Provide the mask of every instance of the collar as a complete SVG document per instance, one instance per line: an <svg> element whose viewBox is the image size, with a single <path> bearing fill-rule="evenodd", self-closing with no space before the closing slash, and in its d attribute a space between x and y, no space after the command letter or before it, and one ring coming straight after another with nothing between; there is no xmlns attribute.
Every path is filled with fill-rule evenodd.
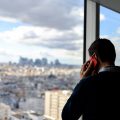
<svg viewBox="0 0 120 120"><path fill-rule="evenodd" d="M103 67L99 70L99 74L101 72L107 72L105 71L114 72L120 72L120 67L118 66L110 65L112 66Z"/></svg>
<svg viewBox="0 0 120 120"><path fill-rule="evenodd" d="M103 68L100 68L99 72L104 72L105 71L105 67L101 67Z"/></svg>

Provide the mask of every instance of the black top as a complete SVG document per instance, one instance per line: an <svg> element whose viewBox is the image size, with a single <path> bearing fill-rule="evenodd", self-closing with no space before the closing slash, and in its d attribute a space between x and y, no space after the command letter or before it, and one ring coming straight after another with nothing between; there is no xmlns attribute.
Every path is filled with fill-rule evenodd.
<svg viewBox="0 0 120 120"><path fill-rule="evenodd" d="M100 72L99 74L95 76L91 76L83 79L77 84L72 94L65 105L62 112L62 120L78 120L82 114L83 118L83 120L120 120L120 68L116 67L113 67L112 69Z"/></svg>

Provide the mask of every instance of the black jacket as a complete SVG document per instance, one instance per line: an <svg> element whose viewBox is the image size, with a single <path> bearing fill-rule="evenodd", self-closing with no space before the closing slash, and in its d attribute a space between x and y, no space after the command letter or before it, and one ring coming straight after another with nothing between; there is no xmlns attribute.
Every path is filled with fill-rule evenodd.
<svg viewBox="0 0 120 120"><path fill-rule="evenodd" d="M107 70L101 72L97 75L95 76L91 76L81 80L80 81L76 86L72 94L65 105L62 112L62 120L78 120L82 114L83 118L83 120L120 120L120 68L118 67L112 67Z"/></svg>

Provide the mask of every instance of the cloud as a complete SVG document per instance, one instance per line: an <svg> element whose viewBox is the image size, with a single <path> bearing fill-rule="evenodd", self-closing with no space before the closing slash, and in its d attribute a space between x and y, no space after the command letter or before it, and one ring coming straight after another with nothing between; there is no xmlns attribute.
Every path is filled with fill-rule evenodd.
<svg viewBox="0 0 120 120"><path fill-rule="evenodd" d="M15 27L15 28L8 31L0 32L0 41L5 44L2 46L9 49L4 49L4 51L9 57L10 55L12 60L14 55L15 57L13 58L17 58L20 56L35 58L48 57L51 59L55 58L59 58L64 61L69 61L69 60L73 61L77 64L77 61L81 61L81 58L78 56L82 56L83 46L83 15L84 17L83 8L83 1L81 0L27 0L12 0L12 4L10 4L10 0L0 0L0 20L6 21L7 22L11 22L15 23L19 21L24 22L28 24L28 26L23 26Z"/></svg>
<svg viewBox="0 0 120 120"><path fill-rule="evenodd" d="M58 49L74 50L78 50L80 47L80 41L83 41L83 37L78 35L78 34L72 31L67 31L69 32L63 32L60 36L59 32L57 36L57 33L56 36L50 38L50 36L48 39L44 39L43 37L42 41L38 41L31 44L33 44L37 46L42 46L53 49L53 48ZM40 36L39 39L41 39Z"/></svg>
<svg viewBox="0 0 120 120"><path fill-rule="evenodd" d="M116 32L119 34L120 34L120 27L119 27Z"/></svg>
<svg viewBox="0 0 120 120"><path fill-rule="evenodd" d="M18 20L13 18L0 16L0 21L3 21L13 23L17 23L18 21Z"/></svg>
<svg viewBox="0 0 120 120"><path fill-rule="evenodd" d="M75 62L76 64L82 62L81 57L82 59L83 45L83 40L82 36L83 32L83 28L81 26L77 26L75 27L71 30L63 31L49 28L32 26L20 26L18 27L8 31L0 32L0 37L2 45L0 45L2 49L3 47L4 49L1 55L0 53L0 57L2 54L2 56L7 53L8 58L4 58L6 59L14 61L13 58L17 59L18 60L20 56L31 58L37 58L48 57L48 59L55 59L57 58L63 61L65 61L64 60L68 62L70 60Z"/></svg>
<svg viewBox="0 0 120 120"><path fill-rule="evenodd" d="M54 59L58 58L58 59L62 60L62 63L64 60L64 63L73 64L78 64L78 65L82 64L83 59L82 55L83 55L82 49L80 50L73 51L75 50L71 51L64 50L58 49L54 50L51 50L51 52L49 52L49 56L52 56L50 58Z"/></svg>
<svg viewBox="0 0 120 120"><path fill-rule="evenodd" d="M22 21L33 25L37 25L39 26L52 28L59 29L63 30L70 29L75 26L79 24L83 18L83 11L80 5L81 1L79 0L42 0L21 0L13 0L11 5L9 0L0 0L0 16L7 17L8 17L11 19L17 19Z"/></svg>
<svg viewBox="0 0 120 120"><path fill-rule="evenodd" d="M115 47L116 51L116 64L119 65L120 65L120 54L119 56L120 52L120 37L116 36L117 37L112 37L110 38Z"/></svg>
<svg viewBox="0 0 120 120"><path fill-rule="evenodd" d="M106 18L104 14L100 14L100 21L104 21Z"/></svg>
<svg viewBox="0 0 120 120"><path fill-rule="evenodd" d="M56 48L52 49L48 48L47 49L43 47L25 47L25 49L22 45L21 47L19 46L10 46L13 48L5 48L5 47L1 49L0 50L0 57L1 57L0 61L3 62L3 61L6 62L10 61L14 62L18 61L20 56L34 59L38 58L42 59L41 58L45 57L50 61L54 61L52 60L59 59L62 63L75 64L82 64L82 54L83 56L82 48L79 50L72 50L58 49L54 49Z"/></svg>
<svg viewBox="0 0 120 120"><path fill-rule="evenodd" d="M71 30L66 31L62 31L54 29L40 27L30 26L19 26L21 27L14 28L14 29L9 31L1 32L0 35L1 40L6 42L7 43L16 43L31 46L39 46L53 49L61 49L72 50L76 50L80 49L80 47L83 42L83 34L82 36L83 31L82 27L79 26L75 27Z"/></svg>
<svg viewBox="0 0 120 120"><path fill-rule="evenodd" d="M3 56L8 56L6 57L10 56L10 54L4 50L0 49L0 55Z"/></svg>
<svg viewBox="0 0 120 120"><path fill-rule="evenodd" d="M41 45L52 48L63 48L71 50L74 49L78 49L78 45L74 45L76 44L76 40L82 39L83 31L82 29L81 31L81 27L83 27L83 1L78 0L72 1L74 0L43 0L45 1L39 0L24 0L26 1L18 0L13 0L11 5L9 0L1 0L0 3L0 13L1 19L7 21L16 22L16 20L21 20L21 21L29 23L33 25L38 25L39 27L23 27L16 28L13 30L2 33L1 38L8 42L12 41L16 42L20 42L25 44L34 45Z"/></svg>

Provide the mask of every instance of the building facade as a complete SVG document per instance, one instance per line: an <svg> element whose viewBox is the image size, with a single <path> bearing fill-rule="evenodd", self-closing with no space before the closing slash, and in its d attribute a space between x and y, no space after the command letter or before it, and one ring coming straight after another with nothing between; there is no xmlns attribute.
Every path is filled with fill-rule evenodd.
<svg viewBox="0 0 120 120"><path fill-rule="evenodd" d="M67 100L71 94L71 91L69 90L53 90L51 91L46 91L45 94L45 113L44 115L46 119L51 120L61 120L61 114L63 107L65 104Z"/></svg>

